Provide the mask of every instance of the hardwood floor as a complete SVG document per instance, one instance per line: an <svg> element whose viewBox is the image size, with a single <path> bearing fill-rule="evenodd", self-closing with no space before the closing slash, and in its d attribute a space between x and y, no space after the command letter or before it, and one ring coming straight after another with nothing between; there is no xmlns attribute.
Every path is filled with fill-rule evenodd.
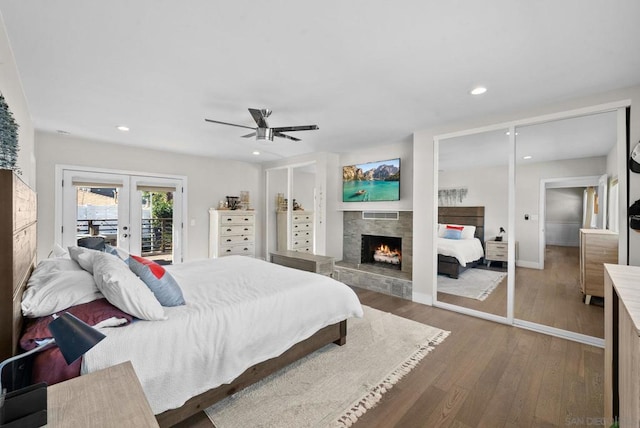
<svg viewBox="0 0 640 428"><path fill-rule="evenodd" d="M546 246L545 255L545 270L516 267L514 310L515 318L600 338L604 338L604 307L594 302L590 305L584 305L579 282L579 249L575 247ZM438 300L464 307L506 317L507 294L505 278L486 300L481 301L438 292Z"/></svg>
<svg viewBox="0 0 640 428"><path fill-rule="evenodd" d="M363 304L423 323L451 331L451 335L432 352L406 377L387 393L380 404L366 413L354 426L356 428L385 427L525 427L586 426L588 421L596 421L603 416L603 391L604 351L601 349L463 315L362 289L354 289ZM185 427L212 427L211 422L201 413L180 426Z"/></svg>

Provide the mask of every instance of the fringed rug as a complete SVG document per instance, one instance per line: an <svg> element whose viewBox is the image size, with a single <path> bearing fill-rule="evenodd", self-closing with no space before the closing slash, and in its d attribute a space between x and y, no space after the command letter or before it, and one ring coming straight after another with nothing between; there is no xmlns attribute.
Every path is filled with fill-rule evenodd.
<svg viewBox="0 0 640 428"><path fill-rule="evenodd" d="M503 272L474 268L470 268L461 273L458 279L454 279L444 275L438 275L437 280L437 291L441 292L474 299L482 301L486 299L495 289L506 276L507 274Z"/></svg>
<svg viewBox="0 0 640 428"><path fill-rule="evenodd" d="M347 344L343 346L329 345L256 384L207 409L206 413L217 428L278 427L349 427L364 413L383 399L384 393L405 376L438 344L448 336L449 332L364 306L364 319L349 319L348 324Z"/></svg>

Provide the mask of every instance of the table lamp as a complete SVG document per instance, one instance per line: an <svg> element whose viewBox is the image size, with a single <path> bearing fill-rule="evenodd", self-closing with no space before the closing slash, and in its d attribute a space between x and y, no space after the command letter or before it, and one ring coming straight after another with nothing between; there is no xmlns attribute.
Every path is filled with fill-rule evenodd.
<svg viewBox="0 0 640 428"><path fill-rule="evenodd" d="M0 364L0 428L24 428L39 427L47 423L47 416L46 383L40 383L7 393L2 386L2 370L8 364L50 347L54 344L58 346L67 364L71 364L107 336L100 332L66 311L65 313L59 316L53 315L54 319L48 327L53 337L42 342L34 349L7 359Z"/></svg>

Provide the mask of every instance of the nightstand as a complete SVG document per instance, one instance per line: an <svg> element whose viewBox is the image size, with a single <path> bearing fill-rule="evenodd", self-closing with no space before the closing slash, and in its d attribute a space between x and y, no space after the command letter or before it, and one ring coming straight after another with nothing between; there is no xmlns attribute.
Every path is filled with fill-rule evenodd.
<svg viewBox="0 0 640 428"><path fill-rule="evenodd" d="M489 240L485 242L485 259L489 268L492 261L507 262L508 260L508 241L501 241ZM517 241L516 244L516 256L517 254Z"/></svg>
<svg viewBox="0 0 640 428"><path fill-rule="evenodd" d="M92 373L53 385L47 388L47 401L48 427L159 427L133 368L130 362L126 362Z"/></svg>

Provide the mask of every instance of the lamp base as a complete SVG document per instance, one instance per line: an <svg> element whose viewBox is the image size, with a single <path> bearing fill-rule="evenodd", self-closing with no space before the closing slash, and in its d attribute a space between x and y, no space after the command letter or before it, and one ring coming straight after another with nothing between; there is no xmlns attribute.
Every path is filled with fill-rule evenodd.
<svg viewBox="0 0 640 428"><path fill-rule="evenodd" d="M0 428L31 428L40 427L47 424L47 387L46 383L40 383L5 394L3 406L0 409Z"/></svg>

